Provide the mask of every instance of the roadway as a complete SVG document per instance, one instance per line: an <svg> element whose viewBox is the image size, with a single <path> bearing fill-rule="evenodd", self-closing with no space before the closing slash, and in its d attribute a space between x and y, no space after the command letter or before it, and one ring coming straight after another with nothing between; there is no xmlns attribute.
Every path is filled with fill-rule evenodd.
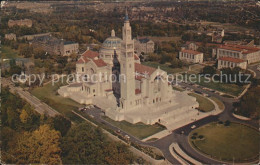
<svg viewBox="0 0 260 165"><path fill-rule="evenodd" d="M124 138L125 134L129 136L131 141L142 145L146 145L155 147L161 150L167 160L173 164L180 164L171 154L169 150L169 146L174 142L178 143L181 148L191 157L205 164L221 164L223 163L204 156L193 149L190 145L188 141L188 135L193 129L190 127L195 124L196 128L204 125L208 123L220 120L224 121L228 120L232 122L237 122L249 125L258 128L258 123L253 121L244 121L236 118L232 115L233 111L233 103L238 101L237 99L224 97L214 92L208 90L200 86L196 86L184 83L179 83L182 87L187 87L195 91L208 94L209 97L216 97L224 103L225 107L224 111L217 115L213 116L209 116L179 128L173 131L167 136L152 142L144 142L113 125L101 118L104 114L100 109L94 108L84 112L93 117L96 121L106 125L111 129L115 131L120 130L120 133Z"/></svg>

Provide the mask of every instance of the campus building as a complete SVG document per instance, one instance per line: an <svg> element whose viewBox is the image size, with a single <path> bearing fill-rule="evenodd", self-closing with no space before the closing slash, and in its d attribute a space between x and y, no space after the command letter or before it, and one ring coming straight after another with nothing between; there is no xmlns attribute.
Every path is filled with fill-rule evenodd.
<svg viewBox="0 0 260 165"><path fill-rule="evenodd" d="M190 63L203 63L203 53L202 53L194 50L184 49L180 51L179 54L179 59Z"/></svg>
<svg viewBox="0 0 260 165"><path fill-rule="evenodd" d="M244 60L236 58L228 57L220 57L218 60L218 69L227 68L231 68L240 67L242 69L246 69L247 67L247 62Z"/></svg>
<svg viewBox="0 0 260 165"><path fill-rule="evenodd" d="M153 53L154 51L154 49L155 43L151 40L147 38L138 38L134 39L134 49L135 51L138 55L143 54Z"/></svg>
<svg viewBox="0 0 260 165"><path fill-rule="evenodd" d="M255 63L260 61L260 49L256 47L251 46L237 45L222 45L218 47L216 52L217 54L217 58L226 57L228 57L240 59L244 60L249 64Z"/></svg>
<svg viewBox="0 0 260 165"><path fill-rule="evenodd" d="M64 41L63 39L59 39L51 36L52 35L44 35L42 36L38 36L34 37L32 41L32 45L35 47L39 47L50 54L62 55L63 56L68 56L74 53L77 54L79 51L79 47L78 43L73 42L69 41Z"/></svg>

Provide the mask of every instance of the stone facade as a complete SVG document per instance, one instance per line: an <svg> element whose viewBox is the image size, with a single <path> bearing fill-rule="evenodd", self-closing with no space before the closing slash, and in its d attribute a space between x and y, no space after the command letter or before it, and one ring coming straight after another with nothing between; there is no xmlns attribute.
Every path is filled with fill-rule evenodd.
<svg viewBox="0 0 260 165"><path fill-rule="evenodd" d="M134 39L134 48L135 52L139 55L142 53L144 54L153 53L154 51L154 45L155 45L153 41L147 38L136 38L138 39Z"/></svg>
<svg viewBox="0 0 260 165"><path fill-rule="evenodd" d="M42 48L42 49L50 54L55 54L64 56L68 56L72 54L72 53L76 53L77 54L79 50L78 51L79 46L78 43L76 43L68 41L61 40L56 38L49 35L50 36L43 35L45 36L42 36L34 37L32 44L33 46Z"/></svg>
<svg viewBox="0 0 260 165"><path fill-rule="evenodd" d="M183 93L173 90L171 85L168 81L167 77L167 73L159 68L153 68L140 64L140 59L134 54L134 41L132 38L132 32L127 13L122 30L122 40L115 37L115 33L113 30L110 37L105 40L99 53L88 50L82 54L76 64L77 82L66 86L61 87L57 92L64 97L68 97L82 104L93 104L99 107L104 111L105 115L114 120L119 121L125 120L131 123L135 123L142 122L146 124L153 124L157 122L165 125L170 128L177 125L174 124L184 125L193 121L192 119L197 113L196 107L198 107L198 103L194 97L188 96L184 91ZM112 72L116 76L111 79L109 78Z"/></svg>
<svg viewBox="0 0 260 165"><path fill-rule="evenodd" d="M23 26L32 27L32 20L28 19L22 19L20 20L9 20L8 23L8 27L19 26Z"/></svg>

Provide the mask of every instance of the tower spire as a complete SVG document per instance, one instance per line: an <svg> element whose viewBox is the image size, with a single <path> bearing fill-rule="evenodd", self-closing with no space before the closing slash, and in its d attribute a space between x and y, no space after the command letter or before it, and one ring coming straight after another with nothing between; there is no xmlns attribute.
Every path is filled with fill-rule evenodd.
<svg viewBox="0 0 260 165"><path fill-rule="evenodd" d="M128 13L127 8L126 6L125 11L125 21L129 21Z"/></svg>

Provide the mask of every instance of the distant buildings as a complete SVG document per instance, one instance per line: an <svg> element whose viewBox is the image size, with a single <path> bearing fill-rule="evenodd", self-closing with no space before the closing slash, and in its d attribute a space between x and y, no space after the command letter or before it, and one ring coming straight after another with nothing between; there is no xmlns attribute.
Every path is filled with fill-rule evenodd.
<svg viewBox="0 0 260 165"><path fill-rule="evenodd" d="M32 27L32 20L28 19L22 19L20 20L9 20L8 23L8 27L19 26L23 26Z"/></svg>
<svg viewBox="0 0 260 165"><path fill-rule="evenodd" d="M211 36L212 40L212 42L218 43L222 43L222 40L225 35L225 32L223 28L221 31L214 31Z"/></svg>
<svg viewBox="0 0 260 165"><path fill-rule="evenodd" d="M16 41L16 34L12 33L8 33L10 34L5 34L5 39L9 40L13 40Z"/></svg>
<svg viewBox="0 0 260 165"><path fill-rule="evenodd" d="M25 35L17 38L20 40L25 39L25 40L30 41L34 39L35 37L48 36L52 34L50 33L41 33L39 34Z"/></svg>
<svg viewBox="0 0 260 165"><path fill-rule="evenodd" d="M184 49L193 50L197 50L199 47L199 43L195 42L189 42L189 41L185 43L181 48L183 50Z"/></svg>
<svg viewBox="0 0 260 165"><path fill-rule="evenodd" d="M196 50L199 48L199 44L195 42L187 42L181 47L181 51L179 53L179 58L180 60L192 63L203 63L203 53Z"/></svg>
<svg viewBox="0 0 260 165"><path fill-rule="evenodd" d="M155 52L154 51L154 45L155 45L153 41L147 38L136 38L138 39L134 39L134 45L135 53L136 51L139 56L141 53L146 54Z"/></svg>
<svg viewBox="0 0 260 165"><path fill-rule="evenodd" d="M184 49L180 51L179 54L179 59L182 60L192 63L203 63L203 53L193 50Z"/></svg>
<svg viewBox="0 0 260 165"><path fill-rule="evenodd" d="M46 36L34 37L34 38L32 42L32 45L36 47L41 47L42 49L50 54L55 54L64 56L68 56L74 53L78 53L79 51L79 45L80 44L69 41L65 41L61 39L58 39L49 35L50 36Z"/></svg>
<svg viewBox="0 0 260 165"><path fill-rule="evenodd" d="M245 65L255 63L260 61L260 49L255 47L250 46L238 45L220 45L215 51L217 56L218 62L218 69L220 69L224 67L232 67L230 68L237 66L243 68L241 69L246 69L247 66L243 66Z"/></svg>

